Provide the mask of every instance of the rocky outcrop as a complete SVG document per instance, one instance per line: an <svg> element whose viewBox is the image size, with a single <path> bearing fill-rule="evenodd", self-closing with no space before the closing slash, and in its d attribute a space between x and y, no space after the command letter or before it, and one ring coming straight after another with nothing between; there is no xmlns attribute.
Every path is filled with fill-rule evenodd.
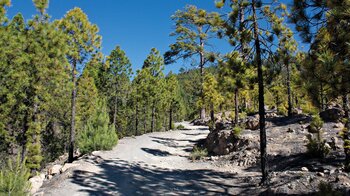
<svg viewBox="0 0 350 196"><path fill-rule="evenodd" d="M344 117L345 113L341 108L335 107L330 107L332 108L328 108L324 111L319 114L323 121L328 122L340 122L343 117Z"/></svg>
<svg viewBox="0 0 350 196"><path fill-rule="evenodd" d="M243 140L234 135L234 132L231 130L215 130L211 132L210 132L206 139L205 144L206 147L209 153L215 155L226 155L233 151L237 150L242 146L244 146L247 142L247 140Z"/></svg>
<svg viewBox="0 0 350 196"><path fill-rule="evenodd" d="M247 120L245 124L246 124L246 129L254 130L258 130L259 128L259 115L253 115L255 116L251 116L247 117Z"/></svg>
<svg viewBox="0 0 350 196"><path fill-rule="evenodd" d="M206 119L196 119L191 122L193 125L198 126L207 126L209 123L210 119L208 118L204 118Z"/></svg>

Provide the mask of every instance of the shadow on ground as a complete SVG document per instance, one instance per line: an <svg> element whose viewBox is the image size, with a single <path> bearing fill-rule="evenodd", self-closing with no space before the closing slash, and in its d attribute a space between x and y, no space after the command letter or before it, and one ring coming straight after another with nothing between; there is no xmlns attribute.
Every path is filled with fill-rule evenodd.
<svg viewBox="0 0 350 196"><path fill-rule="evenodd" d="M91 195L112 195L117 193L121 195L158 195L171 194L210 195L220 195L256 193L256 188L252 183L241 183L245 181L238 178L243 178L231 174L218 172L210 170L172 170L160 168L153 165L151 166L140 163L131 163L116 159L114 160L106 160L98 166L102 169L102 172L98 174L81 171L75 171L71 181L85 188L80 190L81 193L87 193ZM240 192L236 192L235 188L239 188ZM242 182L239 184L236 182Z"/></svg>

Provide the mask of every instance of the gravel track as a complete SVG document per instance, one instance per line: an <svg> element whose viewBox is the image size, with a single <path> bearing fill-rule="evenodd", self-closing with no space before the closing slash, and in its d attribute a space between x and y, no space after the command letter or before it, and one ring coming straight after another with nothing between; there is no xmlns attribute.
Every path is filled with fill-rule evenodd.
<svg viewBox="0 0 350 196"><path fill-rule="evenodd" d="M125 138L120 140L118 145L111 151L99 152L93 152L95 159L89 158L80 160L80 166L74 169L71 173L65 174L66 178L54 179L42 187L41 191L46 195L60 196L65 195L73 196L78 195L185 195L214 195L243 194L242 190L248 191L248 181L251 185L252 181L248 179L246 184L241 178L249 178L249 176L238 176L234 169L220 166L216 167L208 162L192 162L188 157L195 142L206 137L209 132L207 127L195 126L191 126L187 121L182 123L189 130L162 132L147 134L133 138Z"/></svg>

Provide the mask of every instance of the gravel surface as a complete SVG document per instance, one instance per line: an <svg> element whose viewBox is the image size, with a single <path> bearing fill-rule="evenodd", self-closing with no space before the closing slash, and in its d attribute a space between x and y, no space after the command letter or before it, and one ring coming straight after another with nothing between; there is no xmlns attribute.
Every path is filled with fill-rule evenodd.
<svg viewBox="0 0 350 196"><path fill-rule="evenodd" d="M305 144L307 143L306 137L308 133L304 129L308 124L309 119L295 117L297 118L278 118L272 119L272 125L267 129L270 178L270 189L259 186L260 179L259 142L259 131L243 130L241 137L250 140L249 145L243 150L223 156L210 156L198 161L190 161L189 156L194 145L200 140L206 138L209 132L206 126L193 126L186 122L181 123L187 130L152 133L132 138L123 138L113 150L102 152L94 152L88 156L84 156L78 160L79 166L60 175L54 176L51 180L44 182L44 186L39 190L39 194L60 196L89 195L315 195L319 190L318 186L322 182L328 183L345 195L350 195L350 176L341 169L344 158L341 140L338 144L339 148L331 153L326 160L313 159L307 156ZM330 141L331 137L340 137L336 134L339 130L333 128L334 123L329 123L324 126L326 140Z"/></svg>
<svg viewBox="0 0 350 196"><path fill-rule="evenodd" d="M140 136L133 138L125 138L120 140L118 145L111 151L101 152L94 152L92 156L88 157L79 161L81 165L69 173L53 179L42 187L41 192L45 195L58 195L56 196L68 195L72 196L77 195L174 195L185 194L198 195L237 194L236 187L238 185L233 182L238 177L237 172L228 167L216 167L209 162L192 162L188 157L196 141L205 138L209 132L206 127L196 126L191 126L187 121L182 123L188 130L153 133Z"/></svg>

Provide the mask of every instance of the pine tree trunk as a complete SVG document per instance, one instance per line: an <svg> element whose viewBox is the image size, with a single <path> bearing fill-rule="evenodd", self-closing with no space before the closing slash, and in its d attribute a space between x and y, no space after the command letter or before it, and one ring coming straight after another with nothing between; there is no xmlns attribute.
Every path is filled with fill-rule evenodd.
<svg viewBox="0 0 350 196"><path fill-rule="evenodd" d="M154 132L155 122L155 101L153 101L152 104L152 113L151 128L151 132Z"/></svg>
<svg viewBox="0 0 350 196"><path fill-rule="evenodd" d="M200 51L199 56L200 54L200 70L201 86L201 90L200 95L201 93L201 98L202 104L200 112L200 119L204 120L206 115L205 109L204 104L205 106L204 99L203 85L204 83L204 56L203 51ZM204 51L204 43L202 39L200 37L200 46Z"/></svg>
<svg viewBox="0 0 350 196"><path fill-rule="evenodd" d="M119 97L115 96L114 110L113 119L113 125L116 130L117 130L117 121L116 123L117 119L118 105L118 98Z"/></svg>
<svg viewBox="0 0 350 196"><path fill-rule="evenodd" d="M347 122L345 126L347 130L344 134L344 141L346 140L350 140L350 110L349 99L349 95L347 93L343 96L343 100L345 115L346 120L347 118ZM350 171L350 149L348 148L344 148L344 152L346 156L345 159L345 167L347 171Z"/></svg>
<svg viewBox="0 0 350 196"><path fill-rule="evenodd" d="M235 126L238 126L238 120L239 112L238 103L239 105L238 100L238 90L236 87L235 92Z"/></svg>
<svg viewBox="0 0 350 196"><path fill-rule="evenodd" d="M147 113L146 104L145 104L143 109L144 109L143 113L144 111L144 120L143 118L144 122L143 121L144 129L144 133L147 133Z"/></svg>
<svg viewBox="0 0 350 196"><path fill-rule="evenodd" d="M287 86L288 102L288 117L291 117L292 115L292 110L293 106L292 101L291 84L291 81L290 76L291 78L290 67L289 62L290 61L286 60L287 76Z"/></svg>
<svg viewBox="0 0 350 196"><path fill-rule="evenodd" d="M76 90L77 86L76 81L76 73L75 75L76 67L76 61L73 62L72 77L72 81L73 85L71 103L71 125L69 143L69 152L68 162L71 163L73 162L74 158L74 152L75 134L75 124L76 106Z"/></svg>
<svg viewBox="0 0 350 196"><path fill-rule="evenodd" d="M169 113L169 130L173 129L172 128L173 120L172 122L173 118L173 110L171 105Z"/></svg>
<svg viewBox="0 0 350 196"><path fill-rule="evenodd" d="M215 117L214 113L215 115L214 110L214 106L212 103L210 109L211 109L210 112L210 117L213 124L215 127Z"/></svg>
<svg viewBox="0 0 350 196"><path fill-rule="evenodd" d="M135 136L139 135L138 128L139 123L138 112L139 114L138 107L138 103L136 103L135 111L136 109L135 114Z"/></svg>
<svg viewBox="0 0 350 196"><path fill-rule="evenodd" d="M267 184L268 182L267 157L266 147L267 145L266 137L265 118L264 97L264 84L262 66L261 52L258 27L257 18L255 4L256 6L256 1L252 0L253 21L254 31L254 36L256 51L256 61L258 66L258 70L259 102L259 114L260 136L260 140L261 162L261 167L262 177L261 184Z"/></svg>
<svg viewBox="0 0 350 196"><path fill-rule="evenodd" d="M320 88L320 100L322 111L325 111L324 94L323 93L323 84L321 81Z"/></svg>

